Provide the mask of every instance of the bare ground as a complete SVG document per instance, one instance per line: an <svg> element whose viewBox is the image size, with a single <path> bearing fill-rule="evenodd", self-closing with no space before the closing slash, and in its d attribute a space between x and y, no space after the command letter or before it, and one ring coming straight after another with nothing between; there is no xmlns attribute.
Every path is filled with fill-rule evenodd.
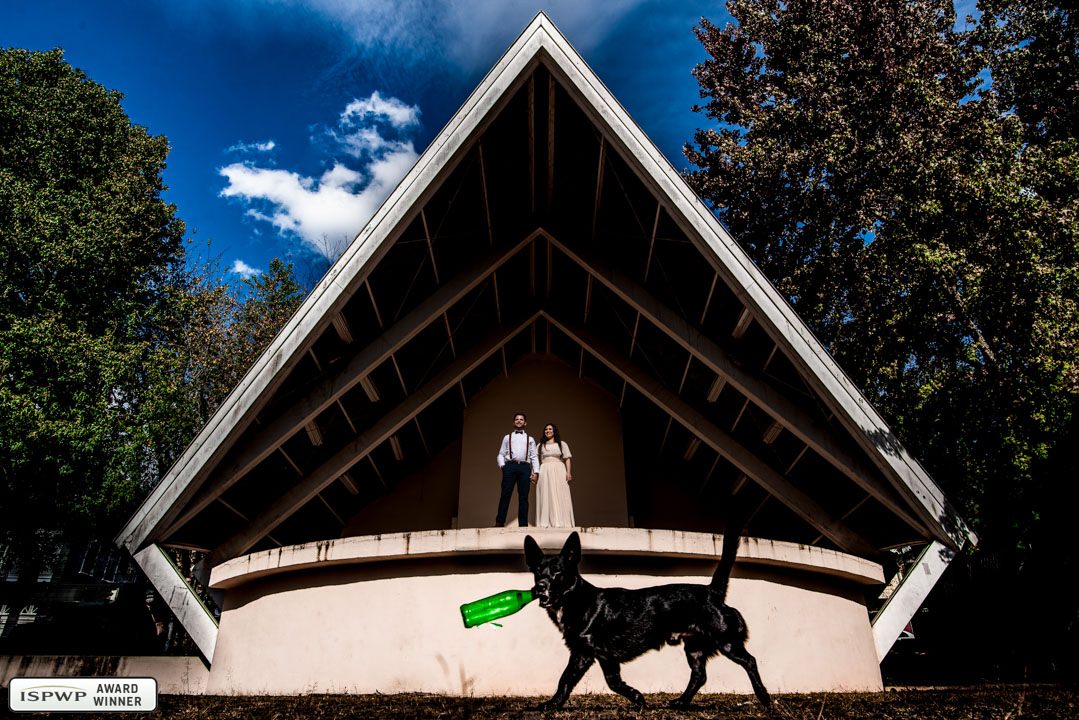
<svg viewBox="0 0 1079 720"><path fill-rule="evenodd" d="M414 694L388 695L312 695L288 697L162 696L155 713L99 713L87 714L55 713L13 714L8 711L6 692L2 690L3 710L13 718L49 718L71 720L81 717L97 720L136 720L140 718L191 720L284 720L292 718L310 718L316 720L343 720L357 718L468 720L567 718L594 720L629 718L644 720L667 720L694 718L813 720L879 719L884 720L1015 720L1022 718L1065 720L1079 719L1079 690L1057 686L996 685L958 688L896 690L880 693L779 695L770 713L748 695L699 695L693 709L681 712L664 707L676 695L648 695L648 708L638 713L619 697L610 695L574 695L563 711L544 713L533 710L540 698L468 698Z"/></svg>

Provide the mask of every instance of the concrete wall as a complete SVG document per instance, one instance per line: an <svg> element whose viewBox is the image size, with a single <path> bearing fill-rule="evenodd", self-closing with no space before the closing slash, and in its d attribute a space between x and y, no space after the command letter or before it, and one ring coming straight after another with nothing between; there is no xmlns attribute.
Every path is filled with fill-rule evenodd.
<svg viewBox="0 0 1079 720"><path fill-rule="evenodd" d="M534 437L540 435L546 422L555 423L572 451L574 480L571 489L577 526L628 526L628 521L621 422L617 400L590 382L577 379L577 373L560 361L537 355L527 357L510 368L509 377L499 378L470 400L469 408L465 411L461 456L458 528L490 527L494 522L499 498L501 475L495 462L502 437L512 429L513 413L520 411L527 413L529 421L527 432ZM515 493L510 505L507 526L517 526L517 498ZM533 486L530 502L530 524L534 524L535 500Z"/></svg>
<svg viewBox="0 0 1079 720"><path fill-rule="evenodd" d="M10 680L15 677L83 677L90 676L113 677L154 677L157 681L159 694L188 694L197 695L205 692L209 672L200 659L194 657L144 656L87 657L77 656L0 656L0 685L7 687Z"/></svg>
<svg viewBox="0 0 1079 720"><path fill-rule="evenodd" d="M531 587L531 575L520 571L521 558L464 556L456 558L404 560L282 574L247 583L227 591L208 693L368 693L427 692L460 695L551 695L569 656L558 631L535 602L500 624L464 629L458 605L506 589ZM823 575L739 564L730 587L728 602L742 611L750 627L749 651L756 656L765 685L773 692L874 691L883 687L869 622L859 586ZM598 586L639 587L672 582L707 583L713 562L585 556L585 577ZM689 677L682 647L664 647L622 667L626 681L645 692L681 692ZM751 692L743 670L719 656L710 662L704 692ZM590 669L577 692L609 692L598 668Z"/></svg>

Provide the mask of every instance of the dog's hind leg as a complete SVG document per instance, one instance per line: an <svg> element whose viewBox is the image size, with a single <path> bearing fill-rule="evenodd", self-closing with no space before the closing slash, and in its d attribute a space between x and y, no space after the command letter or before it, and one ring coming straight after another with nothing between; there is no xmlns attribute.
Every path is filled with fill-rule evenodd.
<svg viewBox="0 0 1079 720"><path fill-rule="evenodd" d="M554 696L538 706L538 710L549 710L561 708L565 703L574 688L594 661L593 657L574 652L571 652L569 661L559 681L558 687Z"/></svg>
<svg viewBox="0 0 1079 720"><path fill-rule="evenodd" d="M691 672L690 678L687 687L680 697L670 703L670 708L685 709L689 707L693 698L706 681L706 665L710 654L697 644L687 640L684 649Z"/></svg>
<svg viewBox="0 0 1079 720"><path fill-rule="evenodd" d="M607 683L611 690L625 697L639 710L643 708L645 704L645 700L642 693L626 683L621 676L620 671L620 663L612 660L601 660L599 661Z"/></svg>
<svg viewBox="0 0 1079 720"><path fill-rule="evenodd" d="M741 643L735 644L729 644L721 645L720 652L737 664L743 667L747 673L755 693L759 701L766 706L770 705L770 697L760 677L755 659L745 648Z"/></svg>

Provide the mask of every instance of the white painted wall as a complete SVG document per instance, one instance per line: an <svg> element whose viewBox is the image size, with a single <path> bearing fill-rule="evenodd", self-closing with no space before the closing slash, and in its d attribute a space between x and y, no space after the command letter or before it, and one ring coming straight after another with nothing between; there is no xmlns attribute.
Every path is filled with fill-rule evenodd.
<svg viewBox="0 0 1079 720"><path fill-rule="evenodd" d="M458 605L502 590L529 588L532 575L512 570L524 562L509 558L473 557L454 560L412 560L282 574L235 587L227 593L216 652L207 687L207 693L367 693L427 692L457 695L550 695L569 656L557 630L536 603L495 625L464 629ZM748 649L756 656L765 685L773 692L876 691L883 688L869 620L857 586L821 576L756 566L737 570L727 599L745 615L750 629ZM624 679L644 692L681 692L689 677L682 647L665 647L624 666ZM698 563L702 573L660 577L632 569L633 559L626 558L628 572L609 575L585 574L597 586L639 587L672 582L706 583L711 567ZM705 692L752 692L743 670L720 656L709 663ZM608 692L600 671L593 667L581 683L577 692Z"/></svg>

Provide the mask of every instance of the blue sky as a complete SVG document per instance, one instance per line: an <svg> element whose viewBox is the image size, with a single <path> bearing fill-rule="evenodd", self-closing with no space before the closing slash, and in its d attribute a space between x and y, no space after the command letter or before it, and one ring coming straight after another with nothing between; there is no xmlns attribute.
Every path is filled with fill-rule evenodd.
<svg viewBox="0 0 1079 720"><path fill-rule="evenodd" d="M728 19L722 2L664 2L657 0L558 1L540 4L510 0L471 0L467 2L307 0L111 0L4 0L0 5L0 45L41 50L62 47L69 62L97 82L125 94L124 107L133 121L169 138L172 149L165 174L168 200L175 204L194 241L193 254L214 260L233 275L265 269L273 256L295 259L299 267L318 268L342 250L497 59L540 8L544 9L676 168L685 167L680 148L704 119L689 110L699 97L690 70L705 56L691 29L702 15L719 24Z"/></svg>

